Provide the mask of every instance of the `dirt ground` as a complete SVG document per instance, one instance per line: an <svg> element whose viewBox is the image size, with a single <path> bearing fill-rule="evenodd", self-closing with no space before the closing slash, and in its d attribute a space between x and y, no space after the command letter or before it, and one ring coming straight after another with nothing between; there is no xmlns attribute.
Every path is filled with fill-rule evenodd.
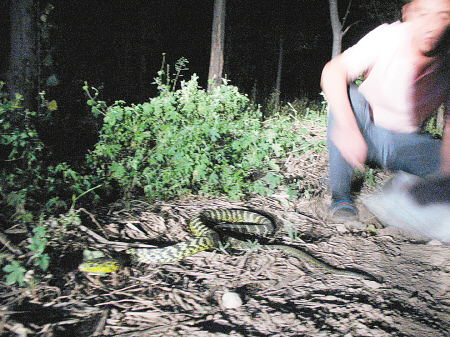
<svg viewBox="0 0 450 337"><path fill-rule="evenodd" d="M124 246L99 243L99 237L92 235L97 225L92 222L93 216L82 216L83 223L65 233L66 237L63 254L58 261L53 262L52 274L48 280L29 289L1 287L2 332L4 336L16 336L21 331L23 336L293 336L450 336L450 250L448 246L426 244L396 233L385 233L383 229L358 229L356 225L327 224L313 213L318 201L305 201L305 212L299 213L282 205L276 199L257 199L246 202L231 202L224 199L188 199L170 203L147 204L135 202L129 211L125 209L112 210L105 218L95 218L96 222L112 233L135 240L151 236L157 241L179 242L190 236L186 228L188 220L202 208L241 208L262 210L272 215L282 227L276 236L279 241L302 249L333 266L363 271L375 277L371 280L327 272L274 250L256 249L242 252L217 250L198 253L179 262L160 266L128 265L116 273L105 276L88 276L76 270L83 249L102 250L111 255ZM223 293L238 292L244 304L236 309L226 309L222 302Z"/></svg>
<svg viewBox="0 0 450 337"><path fill-rule="evenodd" d="M158 202L151 204L141 201L114 204L105 209L96 211L76 210L82 222L64 216L46 220L47 230L53 236L48 245L52 266L40 283L26 288L10 287L0 282L0 336L254 336L258 337L275 336L406 336L429 337L450 336L450 247L384 227L360 205L362 221L344 224L329 223L325 219L325 210L330 200L326 190L319 187L326 165L324 157L305 156L301 158L290 157L286 163L287 173L305 181L306 187L317 192L289 201L281 190L271 197L235 202L222 198L189 197L171 202ZM201 252L176 263L153 266L125 262L118 272L102 276L87 275L77 270L83 250L102 251L108 256L123 258L125 249L130 243L144 242L153 247L183 241L191 236L188 227L189 220L204 208L232 208L257 210L272 215L278 229L273 241L296 247L333 266L357 272L370 277L335 274L272 249L253 249L245 251L222 249ZM225 308L222 297L227 292L236 292L244 303L236 308ZM383 172L374 175L376 187L387 178ZM365 186L363 193L375 187Z"/></svg>

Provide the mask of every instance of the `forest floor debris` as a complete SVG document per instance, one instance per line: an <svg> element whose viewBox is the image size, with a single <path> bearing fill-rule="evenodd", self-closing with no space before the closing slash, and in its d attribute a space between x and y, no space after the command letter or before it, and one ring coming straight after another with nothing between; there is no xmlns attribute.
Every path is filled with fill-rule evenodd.
<svg viewBox="0 0 450 337"><path fill-rule="evenodd" d="M52 263L48 274L41 283L22 288L0 284L0 336L259 336L347 336L412 336L429 337L450 336L450 246L426 243L385 228L358 202L361 209L361 221L351 224L331 224L325 221L329 197L321 182L326 170L326 157L306 152L301 156L291 156L285 164L288 174L304 180L306 189L317 191L290 201L281 191L273 196L242 201L192 196L170 202L147 203L139 200L111 205L106 209L94 211L78 210L82 221L62 228L55 219L47 219L47 228L53 238L50 242ZM328 273L274 250L235 251L220 249L198 253L179 262L156 266L127 264L117 272L101 276L89 276L78 271L77 266L82 260L83 250L102 251L109 257L123 256L128 242L144 241L153 247L182 241L191 235L188 229L189 219L206 208L241 208L258 210L273 215L278 227L275 240L304 250L333 266L364 271L379 278L380 282ZM222 296L229 292L237 293L244 303L236 308L228 309L223 305ZM380 171L373 177L378 185L390 176ZM361 193L367 193L375 187L366 184Z"/></svg>

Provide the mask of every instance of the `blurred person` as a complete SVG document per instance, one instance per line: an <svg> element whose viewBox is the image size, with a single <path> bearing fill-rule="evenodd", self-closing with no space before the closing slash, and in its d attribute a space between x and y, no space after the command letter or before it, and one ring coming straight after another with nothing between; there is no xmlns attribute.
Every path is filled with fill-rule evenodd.
<svg viewBox="0 0 450 337"><path fill-rule="evenodd" d="M402 171L422 177L433 175L450 176L450 119L446 110L446 125L442 141L422 132L423 126L441 104L449 103L450 83L450 55L449 50L450 0L413 0L402 8L403 20L392 24L384 24L370 32L355 45L327 63L323 70L321 84L329 105L328 137L330 186L332 194L332 204L328 209L329 219L339 222L359 219L351 187L355 169L363 170L366 162L372 162L394 171ZM362 76L364 80L358 88L353 82Z"/></svg>

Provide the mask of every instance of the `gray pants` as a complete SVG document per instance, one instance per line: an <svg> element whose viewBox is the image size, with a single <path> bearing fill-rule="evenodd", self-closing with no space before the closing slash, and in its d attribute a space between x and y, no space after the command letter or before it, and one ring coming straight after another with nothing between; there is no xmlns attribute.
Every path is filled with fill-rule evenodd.
<svg viewBox="0 0 450 337"><path fill-rule="evenodd" d="M369 105L365 98L358 90L357 85L350 85L349 90L349 98L360 130L368 146L368 150L367 161L375 163L390 170L397 171L402 171L423 177L427 175L436 173L439 169L440 165L440 153L441 141L433 138L430 134L417 132L413 133L400 133L391 131L375 126L371 118L370 113ZM328 145L330 170L330 186L332 193L333 200L338 201L347 199L352 200L351 186L354 174L354 169L342 156L339 151L331 140L329 136L334 125L334 120L332 111L330 111L328 122Z"/></svg>

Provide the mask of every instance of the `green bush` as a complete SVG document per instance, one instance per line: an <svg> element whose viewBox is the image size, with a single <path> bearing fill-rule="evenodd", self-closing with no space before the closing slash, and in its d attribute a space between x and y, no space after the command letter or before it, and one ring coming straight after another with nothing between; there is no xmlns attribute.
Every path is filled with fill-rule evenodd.
<svg viewBox="0 0 450 337"><path fill-rule="evenodd" d="M21 221L26 222L30 221L32 217L31 213L27 211L27 204L26 200L30 190L35 188L42 174L42 162L41 158L44 145L39 139L33 122L36 115L34 112L24 111L21 106L21 95L16 95L16 100L9 100L6 93L2 92L3 82L0 87L0 140L1 158L0 185L2 214L7 217L13 217Z"/></svg>
<svg viewBox="0 0 450 337"><path fill-rule="evenodd" d="M35 126L40 117L36 112L31 112L22 108L20 94L13 100L8 99L8 94L2 91L4 83L0 82L0 220L3 227L12 223L26 225L21 228L29 230L29 242L27 256L28 260L16 261L17 257L10 254L0 254L0 264L5 276L7 286L17 283L21 286L32 284L34 271L45 272L49 266L50 260L49 255L45 252L47 245L47 232L44 226L36 225L36 219L42 214L58 214L66 211L83 195L83 201L93 201L99 197L92 192L85 197L87 191L91 192L98 179L88 174L84 175L78 173L65 163L49 164L49 155L40 139Z"/></svg>
<svg viewBox="0 0 450 337"><path fill-rule="evenodd" d="M235 200L249 193L266 194L283 182L279 165L280 161L301 142L301 136L294 131L291 116L277 116L263 123L261 112L251 108L247 96L240 94L236 87L226 84L216 88L210 95L198 86L198 78L194 75L190 80L181 82L181 89L174 91L167 90L168 85L160 86L160 95L146 103L138 105L127 106L121 100L104 110L104 122L99 141L89 157L89 163L96 168L98 176L111 183L117 183L121 188L124 198L143 191L150 199L162 198L166 199L189 193L195 193L215 195L227 195ZM91 99L91 103L98 112L98 107Z"/></svg>
<svg viewBox="0 0 450 337"><path fill-rule="evenodd" d="M24 223L30 223L35 216L42 212L51 213L57 213L67 211L72 204L73 196L81 194L90 189L98 183L96 176L90 176L88 171L84 175L74 171L67 163L50 164L49 153L40 139L35 125L39 118L36 112L31 112L22 108L20 94L13 100L8 99L8 94L2 91L3 83L0 83L0 159L1 163L0 176L0 216L3 220ZM88 197L92 201L97 197L93 194Z"/></svg>

